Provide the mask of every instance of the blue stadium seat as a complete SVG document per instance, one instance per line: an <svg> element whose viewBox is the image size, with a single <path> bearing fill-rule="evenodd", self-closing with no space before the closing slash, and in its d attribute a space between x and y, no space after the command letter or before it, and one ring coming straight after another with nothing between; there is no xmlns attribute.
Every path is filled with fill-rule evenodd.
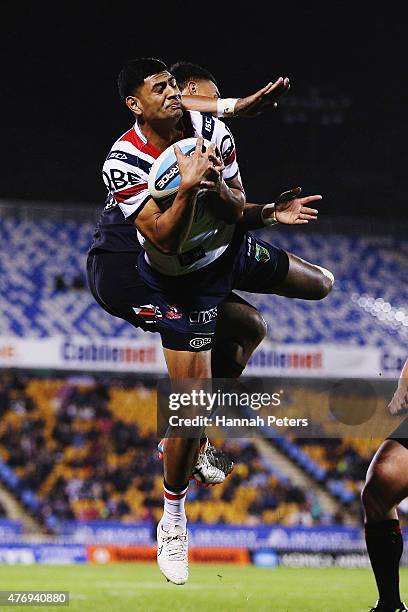
<svg viewBox="0 0 408 612"><path fill-rule="evenodd" d="M276 342L340 342L351 345L405 345L408 338L408 327L396 318L397 309L405 310L408 299L408 288L404 275L408 254L407 240L385 236L361 236L332 233L311 233L280 228L271 235L270 230L259 232L261 237L333 271L336 281L333 292L319 303L279 297L241 293L261 311L268 323L270 338ZM9 214L0 220L0 235L3 249L9 256L0 262L0 307L4 315L0 321L0 335L45 337L57 334L77 334L133 338L144 334L125 322L104 312L93 299L86 287L85 271L86 255L93 232L93 222L77 222L73 220L64 223L47 219L35 222L22 215L14 217ZM85 289L70 289L73 279L80 276L85 284ZM59 275L68 287L65 291L57 282ZM365 298L373 300L375 304L364 302Z"/></svg>

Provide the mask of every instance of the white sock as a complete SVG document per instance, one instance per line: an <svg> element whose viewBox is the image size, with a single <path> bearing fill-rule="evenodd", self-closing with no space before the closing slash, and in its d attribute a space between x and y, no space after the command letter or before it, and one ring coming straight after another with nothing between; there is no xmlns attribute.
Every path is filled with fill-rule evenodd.
<svg viewBox="0 0 408 612"><path fill-rule="evenodd" d="M162 523L164 529L168 530L177 525L179 525L185 532L187 521L185 510L185 502L188 485L182 490L178 491L170 490L164 486L164 511Z"/></svg>

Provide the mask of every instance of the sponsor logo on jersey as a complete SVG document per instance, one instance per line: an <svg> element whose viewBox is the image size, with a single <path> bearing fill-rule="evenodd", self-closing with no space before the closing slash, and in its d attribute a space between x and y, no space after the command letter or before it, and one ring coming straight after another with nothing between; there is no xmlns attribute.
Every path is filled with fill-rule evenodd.
<svg viewBox="0 0 408 612"><path fill-rule="evenodd" d="M127 156L125 153L118 151L113 151L108 155L107 159L112 159L127 160Z"/></svg>
<svg viewBox="0 0 408 612"><path fill-rule="evenodd" d="M205 129L207 130L211 130L211 129L213 122L212 118L207 116L205 116L204 119L205 125Z"/></svg>
<svg viewBox="0 0 408 612"><path fill-rule="evenodd" d="M206 338L202 338L198 337L198 338L191 339L189 343L191 347L197 349L201 348L206 345L211 343L211 338L207 337Z"/></svg>
<svg viewBox="0 0 408 612"><path fill-rule="evenodd" d="M136 174L130 171L126 172L113 168L109 170L109 173L103 170L103 178L104 182L108 189L113 190L119 190L124 188L130 185L136 185L141 182L141 178Z"/></svg>
<svg viewBox="0 0 408 612"><path fill-rule="evenodd" d="M169 306L169 311L165 313L166 318L173 320L176 320L182 318L183 315L176 306Z"/></svg>
<svg viewBox="0 0 408 612"><path fill-rule="evenodd" d="M264 247L256 243L255 248L255 258L258 262L263 263L267 263L270 259L270 255L268 250Z"/></svg>
<svg viewBox="0 0 408 612"><path fill-rule="evenodd" d="M208 323L217 317L217 306L208 310L200 311L191 311L189 316L189 320L191 324L198 324L203 325Z"/></svg>
<svg viewBox="0 0 408 612"><path fill-rule="evenodd" d="M146 323L154 323L158 319L162 318L163 315L158 307L151 304L143 305L135 307L132 307L136 315L143 317Z"/></svg>

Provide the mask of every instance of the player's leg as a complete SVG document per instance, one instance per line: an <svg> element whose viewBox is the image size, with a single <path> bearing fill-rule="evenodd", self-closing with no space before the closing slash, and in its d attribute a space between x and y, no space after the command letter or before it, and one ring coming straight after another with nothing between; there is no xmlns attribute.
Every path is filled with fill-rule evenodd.
<svg viewBox="0 0 408 612"><path fill-rule="evenodd" d="M286 297L313 300L320 300L327 296L333 286L334 278L331 272L320 266L307 262L299 257L257 238L248 232L245 238L247 245L245 252L241 254L241 261L235 281L234 288L254 293L273 294L281 295Z"/></svg>
<svg viewBox="0 0 408 612"><path fill-rule="evenodd" d="M399 379L397 388L391 401L388 406L390 413L394 415L401 414L405 414L408 410L408 359L407 359L402 369Z"/></svg>
<svg viewBox="0 0 408 612"><path fill-rule="evenodd" d="M155 309L151 302L151 292L141 278L136 267L137 253L121 253L99 252L89 255L87 263L87 275L89 288L93 296L100 306L111 315L124 319L132 325L145 331L158 332L160 320L163 316L160 310ZM233 464L221 450L211 448L205 445L203 439L200 454L195 465L194 474L201 483L216 484L223 481L228 473L232 470Z"/></svg>
<svg viewBox="0 0 408 612"><path fill-rule="evenodd" d="M400 440L388 439L382 444L373 459L367 472L366 482L362 494L362 500L365 518L365 529L366 545L379 593L379 600L375 609L387 612L391 610L405 609L400 600L399 583L399 564L403 549L403 541L396 507L408 494L408 449L404 446L408 441L408 437Z"/></svg>
<svg viewBox="0 0 408 612"><path fill-rule="evenodd" d="M326 297L332 289L334 282L334 275L328 270L315 264L310 263L291 253L287 253L289 260L289 267L288 272L284 280L279 284L274 287L273 292L275 294L291 298L297 298L311 300L320 300Z"/></svg>
<svg viewBox="0 0 408 612"><path fill-rule="evenodd" d="M95 300L105 311L114 316L125 320L135 327L144 331L157 332L157 318L154 309L150 303L150 292L138 273L136 266L137 253L127 252L122 253L110 252L97 252L89 255L87 261L87 279L89 288Z"/></svg>
<svg viewBox="0 0 408 612"><path fill-rule="evenodd" d="M182 489L186 488L194 466L197 455L199 440L200 436L192 439L171 437L167 438L166 447L166 451L164 454L164 475L165 481L171 488ZM170 379L174 380L181 379L211 379L211 351L193 352L172 350L167 348L163 348Z"/></svg>
<svg viewBox="0 0 408 612"><path fill-rule="evenodd" d="M170 581L176 584L184 584L188 578L188 550L187 519L185 509L185 503L190 477L196 463L202 430L197 428L195 437L179 437L167 435L165 450L163 454L164 470L164 506L163 515L157 527L157 538L158 542L157 557L159 567L164 576ZM177 326L177 322L166 322L169 330L165 328L162 334L163 349L170 379L175 381L181 379L188 385L187 379L192 379L192 391L195 380L209 381L211 377L211 350L193 351L177 350L177 334L173 328ZM178 346L182 347L189 341L183 339ZM189 411L188 417L195 416Z"/></svg>
<svg viewBox="0 0 408 612"><path fill-rule="evenodd" d="M212 352L212 374L214 378L236 378L241 375L253 352L265 337L267 332L266 322L256 308L251 305L235 293L231 293L218 307L215 342Z"/></svg>

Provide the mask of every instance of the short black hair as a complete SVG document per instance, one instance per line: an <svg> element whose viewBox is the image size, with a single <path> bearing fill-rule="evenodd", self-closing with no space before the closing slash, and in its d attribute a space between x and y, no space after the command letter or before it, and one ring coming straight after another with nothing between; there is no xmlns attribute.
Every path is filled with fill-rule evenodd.
<svg viewBox="0 0 408 612"><path fill-rule="evenodd" d="M137 59L129 60L122 68L118 76L117 83L120 97L124 100L133 93L136 88L143 84L144 79L152 75L168 70L166 64L161 60L154 58L139 58Z"/></svg>
<svg viewBox="0 0 408 612"><path fill-rule="evenodd" d="M180 89L184 88L190 80L210 80L218 87L216 80L211 72L201 66L185 61L178 61L169 68L170 73L175 77Z"/></svg>

